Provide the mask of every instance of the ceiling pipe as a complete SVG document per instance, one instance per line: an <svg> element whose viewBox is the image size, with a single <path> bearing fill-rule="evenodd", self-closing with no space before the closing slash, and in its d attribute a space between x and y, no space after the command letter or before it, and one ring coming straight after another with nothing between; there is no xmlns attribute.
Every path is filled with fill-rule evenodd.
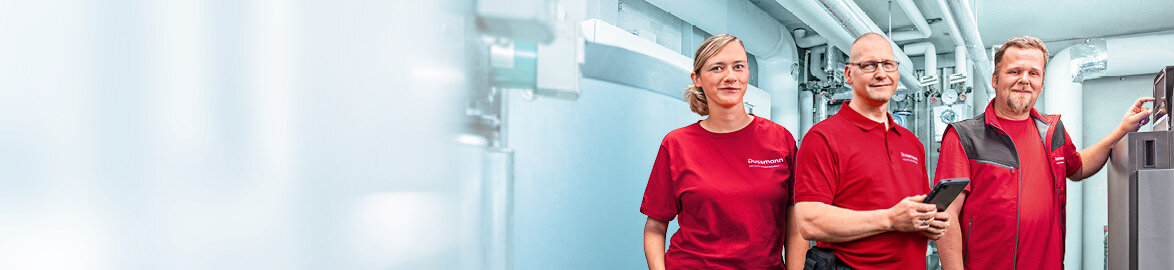
<svg viewBox="0 0 1174 270"><path fill-rule="evenodd" d="M820 36L815 34L808 35L807 30L802 28L794 29L794 37L798 46L802 48L809 48L826 44L827 40Z"/></svg>
<svg viewBox="0 0 1174 270"><path fill-rule="evenodd" d="M966 43L963 38L955 19L952 15L948 6L945 0L937 0L936 2L942 14L942 21L946 23L949 35L955 47L955 73L964 76L969 76L970 72L970 66L967 62L966 47ZM967 81L966 86L973 86L972 79Z"/></svg>
<svg viewBox="0 0 1174 270"><path fill-rule="evenodd" d="M923 68L924 72L924 76L927 80L936 78L937 70L937 58L935 46L932 42L925 41L923 42L912 43L904 46L904 51L910 55L924 55L924 63Z"/></svg>
<svg viewBox="0 0 1174 270"><path fill-rule="evenodd" d="M992 99L995 95L994 89L989 78L992 78L993 71L992 62L986 53L986 49L982 42L977 26L977 22L970 8L969 0L949 0L946 1L949 6L947 14L954 18L966 47L972 64L977 71L974 81L978 82L980 86L987 92L987 96Z"/></svg>
<svg viewBox="0 0 1174 270"><path fill-rule="evenodd" d="M949 35L955 46L965 46L966 43L962 35L955 19L951 12L946 0L936 0L937 4L942 14L942 21L946 23Z"/></svg>
<svg viewBox="0 0 1174 270"><path fill-rule="evenodd" d="M1174 34L1140 36L1085 40L1084 44L1073 45L1058 52L1048 63L1045 72L1043 103L1048 113L1061 115L1067 131L1077 149L1083 148L1083 110L1083 81L1108 76L1124 76L1155 73L1164 67L1174 62L1174 48L1166 44L1174 44ZM1074 266L1078 269L1082 259L1089 260L1096 259L1083 257L1082 243L1098 243L1103 235L1104 218L1106 213L1084 213L1084 205L1106 205L1106 195L1103 190L1094 188L1084 189L1082 183L1069 186L1068 219L1068 231L1075 233L1067 235L1065 261L1067 266ZM1092 211L1104 210L1097 208Z"/></svg>
<svg viewBox="0 0 1174 270"><path fill-rule="evenodd" d="M869 32L885 35L860 9L855 3L849 0L792 1L788 0L775 0L781 5L827 40L829 44L834 45L846 53L850 53L850 48L856 37ZM900 63L899 67L901 83L910 90L919 92L923 90L918 81L911 62L906 54L890 39L894 55Z"/></svg>
<svg viewBox="0 0 1174 270"><path fill-rule="evenodd" d="M931 34L931 30L924 16L913 1L914 0L898 0L897 3L900 8L904 11L908 19L913 23L914 29L902 31L895 31L890 34L893 41L903 41L928 38Z"/></svg>
<svg viewBox="0 0 1174 270"><path fill-rule="evenodd" d="M780 22L752 3L745 0L648 0L647 2L686 21L711 34L728 34L736 36L742 41L747 52L756 56L759 77L757 87L771 93L771 119L792 131L799 131L798 81L796 77L799 71L797 49L796 43L791 34ZM793 132L797 140L800 134Z"/></svg>

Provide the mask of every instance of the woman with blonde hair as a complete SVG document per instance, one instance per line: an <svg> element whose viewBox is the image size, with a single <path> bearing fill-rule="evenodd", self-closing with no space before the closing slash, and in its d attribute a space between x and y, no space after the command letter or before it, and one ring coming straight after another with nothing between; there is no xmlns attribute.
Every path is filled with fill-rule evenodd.
<svg viewBox="0 0 1174 270"><path fill-rule="evenodd" d="M808 242L801 238L793 221L791 210L793 205L794 159L797 148L791 133L781 125L745 112L743 99L748 87L749 72L748 59L743 43L734 36L724 34L710 37L703 41L695 54L692 84L684 95L692 111L707 118L669 133L663 139L648 182L640 209L648 217L644 230L644 250L650 269L680 268L729 269L784 269L783 254L784 242L789 269L802 269ZM673 235L667 253L665 247L668 222L677 217L680 229Z"/></svg>

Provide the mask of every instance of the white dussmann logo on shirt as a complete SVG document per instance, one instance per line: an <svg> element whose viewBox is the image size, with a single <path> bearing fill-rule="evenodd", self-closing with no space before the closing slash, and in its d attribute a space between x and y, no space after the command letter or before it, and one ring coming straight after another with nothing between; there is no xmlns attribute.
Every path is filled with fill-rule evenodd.
<svg viewBox="0 0 1174 270"><path fill-rule="evenodd" d="M920 163L919 162L919 158L913 155L905 153L906 152L900 152L900 155L903 161L910 162L916 164Z"/></svg>
<svg viewBox="0 0 1174 270"><path fill-rule="evenodd" d="M779 167L784 160L783 158L772 159L766 160L757 160L747 158L749 167L754 168L774 168Z"/></svg>

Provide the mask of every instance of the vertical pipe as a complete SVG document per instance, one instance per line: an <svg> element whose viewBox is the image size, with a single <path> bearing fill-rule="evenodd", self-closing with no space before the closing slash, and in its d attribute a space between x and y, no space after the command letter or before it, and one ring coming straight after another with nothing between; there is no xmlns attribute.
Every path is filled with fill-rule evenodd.
<svg viewBox="0 0 1174 270"><path fill-rule="evenodd" d="M955 19L961 35L965 42L969 56L977 71L976 77L980 77L978 82L981 87L987 94L987 96L993 98L995 94L994 89L989 80L993 72L993 68L979 34L977 23L968 0L948 0L950 15Z"/></svg>
<svg viewBox="0 0 1174 270"><path fill-rule="evenodd" d="M807 69L812 75L820 80L824 80L827 78L827 74L824 70L823 63L824 55L828 53L828 46L821 46L819 47L812 48L809 52L811 55L810 59L814 59L816 61L813 63L808 61L808 65Z"/></svg>
<svg viewBox="0 0 1174 270"><path fill-rule="evenodd" d="M800 139L812 127L815 107L814 98L814 94L810 91L800 91L799 96L799 105L801 110L800 119L801 127L799 131L798 130Z"/></svg>
<svg viewBox="0 0 1174 270"><path fill-rule="evenodd" d="M1052 94L1042 96L1050 114L1060 114L1065 125L1068 133L1077 149L1082 149L1083 133L1083 125L1080 113L1083 101L1082 83L1074 82L1070 68L1071 50L1066 48L1058 53L1053 57L1045 71L1045 77L1044 88ZM1066 229L1064 263L1066 269L1082 269L1081 260L1083 256L1083 183L1069 181L1067 185Z"/></svg>
<svg viewBox="0 0 1174 270"><path fill-rule="evenodd" d="M970 63L967 62L967 59L964 46L956 46L954 55L955 59L955 65L954 74L961 74L969 77L970 71ZM968 80L967 79L966 86L972 86L972 81Z"/></svg>

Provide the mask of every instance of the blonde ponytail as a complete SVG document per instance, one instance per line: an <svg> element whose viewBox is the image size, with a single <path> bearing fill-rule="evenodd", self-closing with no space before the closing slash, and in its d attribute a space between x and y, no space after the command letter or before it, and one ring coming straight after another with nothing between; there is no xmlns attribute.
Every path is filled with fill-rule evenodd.
<svg viewBox="0 0 1174 270"><path fill-rule="evenodd" d="M709 114L708 110L708 106L707 99L702 88L694 85L690 85L686 88L686 92L684 94L684 98L689 104L691 110L696 113L702 116L706 116Z"/></svg>

